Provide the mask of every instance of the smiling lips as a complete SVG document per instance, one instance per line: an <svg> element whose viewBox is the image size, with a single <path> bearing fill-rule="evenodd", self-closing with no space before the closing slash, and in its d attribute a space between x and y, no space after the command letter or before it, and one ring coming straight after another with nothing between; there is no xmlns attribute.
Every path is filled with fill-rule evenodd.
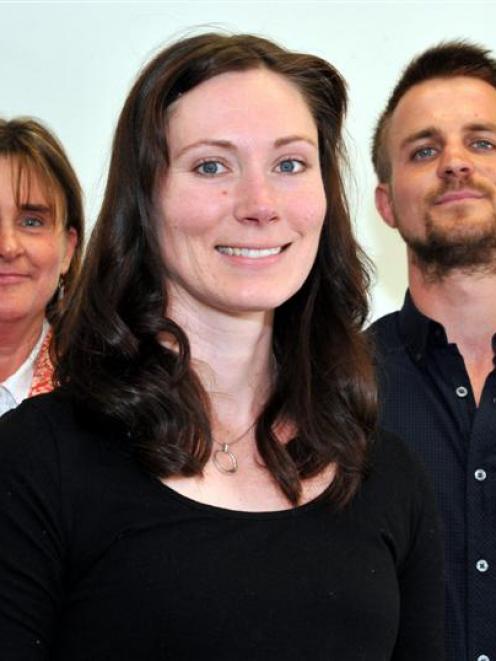
<svg viewBox="0 0 496 661"><path fill-rule="evenodd" d="M451 191L447 192L436 198L434 205L440 205L453 202L457 202L469 200L474 199L480 199L486 196L485 194L479 191L471 189L461 189L463 190Z"/></svg>
<svg viewBox="0 0 496 661"><path fill-rule="evenodd" d="M276 255L282 252L282 250L287 246L280 246L269 248L235 247L218 245L220 246L216 246L216 250L222 254L230 256L243 257L253 259L260 259Z"/></svg>
<svg viewBox="0 0 496 661"><path fill-rule="evenodd" d="M9 272L0 272L0 284L14 284L25 280L29 277L26 274Z"/></svg>

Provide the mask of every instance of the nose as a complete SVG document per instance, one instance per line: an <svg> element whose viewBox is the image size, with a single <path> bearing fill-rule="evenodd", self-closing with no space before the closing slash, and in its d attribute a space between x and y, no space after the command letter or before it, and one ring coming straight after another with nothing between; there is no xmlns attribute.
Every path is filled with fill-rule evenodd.
<svg viewBox="0 0 496 661"><path fill-rule="evenodd" d="M242 176L237 186L234 214L237 220L241 222L248 222L265 224L276 221L279 217L279 213L277 209L277 196L273 184L269 181L269 177L262 173L258 174L252 174Z"/></svg>
<svg viewBox="0 0 496 661"><path fill-rule="evenodd" d="M461 146L450 146L446 145L439 163L439 168L438 173L441 178L450 181L462 180L470 177L474 170L474 163L468 151Z"/></svg>
<svg viewBox="0 0 496 661"><path fill-rule="evenodd" d="M0 259L7 261L12 261L22 253L22 246L14 227L6 226L0 222Z"/></svg>

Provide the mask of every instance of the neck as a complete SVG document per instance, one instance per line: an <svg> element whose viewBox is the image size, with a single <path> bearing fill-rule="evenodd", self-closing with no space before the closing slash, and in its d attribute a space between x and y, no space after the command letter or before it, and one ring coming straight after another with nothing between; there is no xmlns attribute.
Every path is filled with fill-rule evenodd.
<svg viewBox="0 0 496 661"><path fill-rule="evenodd" d="M189 301L176 299L172 302L168 314L186 331L190 344L193 364L212 405L214 437L225 440L231 440L250 427L260 411L270 391L273 375L272 342L272 312L255 312L235 316L207 308L200 310L196 301L193 307Z"/></svg>
<svg viewBox="0 0 496 661"><path fill-rule="evenodd" d="M9 377L16 372L19 367L23 364L30 354L39 338L42 331L43 317L35 320L23 321L17 322L0 322L0 382L5 381Z"/></svg>
<svg viewBox="0 0 496 661"><path fill-rule="evenodd" d="M415 264L410 262L409 267L409 281L410 291L415 304L422 313L443 325L447 334L448 341L456 344L464 359L477 401L488 373L493 369L493 352L491 344L492 337L496 330L496 275L485 273L466 273L455 270L442 279L431 281Z"/></svg>
<svg viewBox="0 0 496 661"><path fill-rule="evenodd" d="M450 342L479 342L490 347L491 336L496 332L496 275L475 273L471 274L455 271L440 280L430 281L414 263L409 265L409 284L411 293L417 307L425 314L444 325Z"/></svg>

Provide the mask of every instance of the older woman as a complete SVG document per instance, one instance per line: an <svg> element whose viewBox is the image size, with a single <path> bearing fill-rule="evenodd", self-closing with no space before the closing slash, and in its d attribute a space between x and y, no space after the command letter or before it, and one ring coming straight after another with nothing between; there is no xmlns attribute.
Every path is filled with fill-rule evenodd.
<svg viewBox="0 0 496 661"><path fill-rule="evenodd" d="M431 498L422 474L396 439L375 433L376 399L370 358L360 330L366 314L365 273L346 209L340 173L341 130L346 101L344 82L332 66L317 57L289 52L262 38L205 34L176 43L159 54L144 70L127 99L116 132L106 194L75 303L65 312L57 342L61 391L27 402L0 423L0 539L0 643L2 659L94 659L338 660L342 661L427 660L442 658L440 553Z"/></svg>
<svg viewBox="0 0 496 661"><path fill-rule="evenodd" d="M10 121L0 120L0 415L19 404L26 397L51 390L53 368L47 351L51 336L50 326L60 310L63 293L72 289L79 267L83 236L83 218L80 187L74 172L61 145L49 131L35 120L19 118Z"/></svg>

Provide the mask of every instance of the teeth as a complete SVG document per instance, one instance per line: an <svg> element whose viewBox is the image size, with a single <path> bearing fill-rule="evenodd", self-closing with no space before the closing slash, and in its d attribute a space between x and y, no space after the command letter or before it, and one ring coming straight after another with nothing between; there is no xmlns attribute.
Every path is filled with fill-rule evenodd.
<svg viewBox="0 0 496 661"><path fill-rule="evenodd" d="M273 255L279 254L283 247L267 248L263 249L245 248L238 248L226 246L217 246L216 249L223 254L231 256L237 256L246 257L254 259L261 258Z"/></svg>

